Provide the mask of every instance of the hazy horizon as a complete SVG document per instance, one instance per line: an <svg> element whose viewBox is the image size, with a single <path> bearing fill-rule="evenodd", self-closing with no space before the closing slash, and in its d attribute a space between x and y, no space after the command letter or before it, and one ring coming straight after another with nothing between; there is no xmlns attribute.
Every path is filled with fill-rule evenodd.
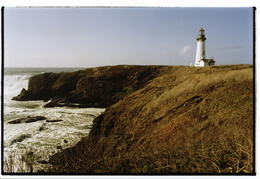
<svg viewBox="0 0 260 179"><path fill-rule="evenodd" d="M30 67L22 66L23 67L15 66L12 67L8 66L3 67L5 68L19 68L24 69L22 68L27 69L27 68L30 69L34 69L32 68L38 69L36 68L40 69L49 68L49 69L54 68L52 69L59 68L64 68L79 69L92 68L99 67L112 66L130 65L128 66L133 65L134 65L136 64L116 64L114 65L105 65L95 66L91 66L87 67L87 66L82 67L72 66L74 67L66 66L59 66L61 67L57 66L53 67L53 66L46 67L42 66L43 67L35 66ZM255 65L253 64L248 64L250 63L246 64L246 63L244 64L218 64L220 65L224 65L222 66L229 65ZM160 65L163 66L191 66L188 64L186 65ZM141 65L137 64L135 65L138 66L154 66L152 65L145 65L147 64ZM161 66L159 65L153 65L156 66ZM214 66L218 66L217 64ZM194 66L194 63L193 64Z"/></svg>
<svg viewBox="0 0 260 179"><path fill-rule="evenodd" d="M4 11L4 67L60 68L85 68L102 66L121 65L180 65L189 66L190 63L194 64L197 43L196 39L198 31L201 27L205 29L206 41L206 58L214 57L216 65L239 64L253 64L253 11L253 7L235 8L176 8L170 7L164 8L160 7L156 8L61 8L28 8L6 7Z"/></svg>

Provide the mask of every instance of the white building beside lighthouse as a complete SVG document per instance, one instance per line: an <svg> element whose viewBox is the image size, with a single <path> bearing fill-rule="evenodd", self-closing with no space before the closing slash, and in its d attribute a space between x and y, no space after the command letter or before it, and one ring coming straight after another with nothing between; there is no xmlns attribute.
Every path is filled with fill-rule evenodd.
<svg viewBox="0 0 260 179"><path fill-rule="evenodd" d="M214 62L213 57L210 59L206 59L205 45L205 41L206 39L204 31L205 31L202 27L199 31L199 33L197 37L197 49L196 54L195 65L193 66L201 67L215 65L215 60Z"/></svg>

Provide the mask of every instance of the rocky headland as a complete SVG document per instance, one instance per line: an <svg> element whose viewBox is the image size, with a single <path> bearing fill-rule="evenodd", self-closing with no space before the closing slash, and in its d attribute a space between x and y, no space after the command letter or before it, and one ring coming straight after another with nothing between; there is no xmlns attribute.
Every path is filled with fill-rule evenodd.
<svg viewBox="0 0 260 179"><path fill-rule="evenodd" d="M19 101L36 100L52 101L45 105L45 107L65 106L76 107L95 107L106 108L122 99L127 95L145 86L153 78L163 75L171 67L167 66L142 66L121 65L117 66L109 66L94 68L90 68L74 72L52 73L46 73L37 75L30 78L28 84L28 89L22 89L20 94L11 99Z"/></svg>
<svg viewBox="0 0 260 179"><path fill-rule="evenodd" d="M108 109L93 121L93 126L88 137L82 139L76 146L63 150L51 157L50 162L53 166L45 171L49 173L92 174L139 174L158 173L162 174L205 173L211 174L222 173L254 173L254 82L252 65L233 65L202 67L204 68L179 66L116 66L93 68L70 73L62 73L56 74L52 73L44 74L33 77L29 80L28 90L22 90L20 95L13 99L18 100L52 100L45 106L52 107L61 105L79 107L104 107Z"/></svg>

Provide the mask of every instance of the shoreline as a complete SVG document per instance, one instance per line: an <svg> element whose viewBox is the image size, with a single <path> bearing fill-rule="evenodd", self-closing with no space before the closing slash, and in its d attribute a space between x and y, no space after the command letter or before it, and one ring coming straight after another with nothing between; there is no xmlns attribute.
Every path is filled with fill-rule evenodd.
<svg viewBox="0 0 260 179"><path fill-rule="evenodd" d="M52 167L46 169L47 173L58 173L99 174L105 173L122 174L145 174L152 173L156 174L197 173L254 173L253 158L253 114L254 110L253 95L253 65L231 65L229 66L213 66L200 68L180 66L162 67L138 67L136 71L134 67L124 66L97 68L75 73L64 73L51 83L45 90L50 90L54 95L57 91L66 89L62 95L51 98L54 103L71 102L98 106L105 104L109 106L103 113L95 118L88 137L82 138L76 144L49 157ZM45 76L41 75L31 81L25 96L45 84ZM42 82L36 85L31 82L35 80ZM71 80L73 88L69 88ZM115 101L109 101L112 97ZM49 110L55 108L43 108ZM39 95L38 91L34 97ZM120 84L116 86L118 80ZM69 98L70 94L74 97ZM239 168L237 163L239 159Z"/></svg>
<svg viewBox="0 0 260 179"><path fill-rule="evenodd" d="M4 167L8 171L4 173L13 173L29 171L29 173L36 172L35 170L42 170L46 168L46 164L50 168L49 158L53 155L67 148L70 148L74 146L83 138L88 136L92 125L93 121L98 114L102 113L106 109L96 108L83 108L79 109L75 108L70 108L71 114L75 113L78 115L77 111L85 112L88 117L77 122L83 127L78 126L75 130L72 127L71 131L72 133L60 133L62 135L58 136L59 133L53 134L55 137L55 141L52 134L54 130L59 131L62 126L67 124L62 125L62 123L67 121L53 122L39 121L31 123L11 124L7 125L14 127L19 127L24 126L30 127L32 124L36 126L33 133L29 135L22 133L18 135L15 139L10 140L11 144L6 145L3 149L4 155ZM85 121L87 118L91 120L87 126L78 122ZM60 110L57 108L46 108L45 112L46 111L51 110ZM65 106L59 109L67 110ZM68 120L76 122L75 118ZM48 136L45 136L47 133L48 131ZM48 140L46 139L50 136ZM28 169L28 165L30 166Z"/></svg>

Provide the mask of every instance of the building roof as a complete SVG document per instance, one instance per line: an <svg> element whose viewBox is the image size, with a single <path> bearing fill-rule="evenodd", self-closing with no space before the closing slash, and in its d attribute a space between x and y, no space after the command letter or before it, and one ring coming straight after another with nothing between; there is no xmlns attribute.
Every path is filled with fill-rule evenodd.
<svg viewBox="0 0 260 179"><path fill-rule="evenodd" d="M200 59L204 62L207 63L211 62L215 62L215 59L214 61L211 57L211 59Z"/></svg>

